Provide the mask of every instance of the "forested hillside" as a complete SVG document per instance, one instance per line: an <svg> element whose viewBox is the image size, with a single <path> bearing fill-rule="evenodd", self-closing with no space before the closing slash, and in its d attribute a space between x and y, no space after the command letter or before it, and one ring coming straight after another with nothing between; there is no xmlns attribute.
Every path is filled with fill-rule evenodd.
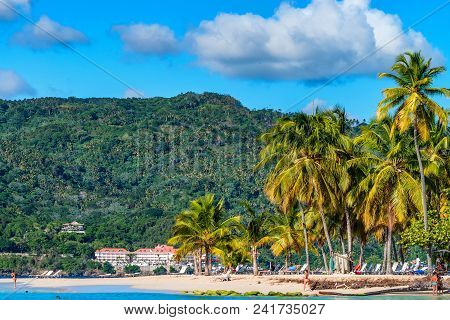
<svg viewBox="0 0 450 320"><path fill-rule="evenodd" d="M0 252L73 253L74 248L66 248L72 240L76 250L91 254L93 249L104 246L124 246L130 249L162 242L168 238L174 215L187 206L189 200L208 191L225 197L229 214L236 213L243 198L263 207L266 201L262 192L264 172L254 172L253 168L257 160L258 144L254 140L281 115L270 110L250 111L232 97L210 93L201 94L187 93L172 98L130 99L106 99L49 98L9 101L0 100ZM81 239L70 239L56 236L60 223L76 220L86 224L86 235Z"/></svg>

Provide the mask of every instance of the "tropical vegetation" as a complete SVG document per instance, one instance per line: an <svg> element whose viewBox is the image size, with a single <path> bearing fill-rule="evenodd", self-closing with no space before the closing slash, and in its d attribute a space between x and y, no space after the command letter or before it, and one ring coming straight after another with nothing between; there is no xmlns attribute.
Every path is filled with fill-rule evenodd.
<svg viewBox="0 0 450 320"><path fill-rule="evenodd" d="M440 249L447 252L450 241L448 198L449 191L448 112L434 100L435 96L450 96L450 89L433 87L433 80L444 71L445 67L432 67L430 59L426 60L419 52L407 52L397 57L390 73L381 73L378 77L393 79L398 87L383 89L384 98L379 103L376 119L367 124L356 126L347 116L344 109L338 106L331 110L316 110L312 114L298 113L283 116L267 131L260 138L262 148L256 168L268 170L264 186L265 196L274 205L273 214L257 216L248 204L245 204L253 225L243 225L233 233L237 239L243 239L252 255L254 275L259 273L255 258L259 245L268 244L274 256L284 254L287 266L292 252L301 258L304 251L306 266L310 267L309 248L320 248L315 253L322 256L325 270L330 271L327 261L340 255L346 262L346 268L340 271L351 271L355 260L354 241L360 242L358 262L362 262L364 248L371 237L384 246L383 261L383 271L387 274L392 273L392 251L398 260L396 244L400 247L402 261L404 248L419 246L427 251L428 265L432 265L433 250ZM436 212L430 225L428 215L428 207Z"/></svg>
<svg viewBox="0 0 450 320"><path fill-rule="evenodd" d="M390 73L381 73L379 77L393 80L397 86L383 90L375 119L363 124L350 118L343 107L288 114L268 110L250 111L231 97L208 93L200 95L189 93L172 98L134 99L35 99L19 101L0 101L0 269L28 271L37 268L60 268L71 274L81 274L85 270L113 271L109 265L98 265L92 259L94 250L106 246L124 247L130 249L166 242L177 247L177 259L193 255L195 274L211 274L215 258L227 269L250 263L256 276L262 267L305 263L308 268L322 267L332 273L333 258L339 257L346 262L342 271L350 271L355 263L382 262L383 272L392 273L392 261L404 261L417 252L428 256L428 265L435 254L447 250L450 242L450 178L448 110L440 105L434 97L450 95L450 89L435 87L433 80L446 69L434 66L419 53L407 53L397 56ZM85 223L85 234L69 234L60 232L62 223L74 220Z"/></svg>

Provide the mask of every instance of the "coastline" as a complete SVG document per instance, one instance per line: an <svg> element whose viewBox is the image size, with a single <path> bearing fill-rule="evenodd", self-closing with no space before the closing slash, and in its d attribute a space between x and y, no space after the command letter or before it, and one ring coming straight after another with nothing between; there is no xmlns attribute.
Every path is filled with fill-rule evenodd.
<svg viewBox="0 0 450 320"><path fill-rule="evenodd" d="M161 276L154 276L111 278L18 278L17 284L19 288L40 289L54 289L60 291L65 291L75 287L79 288L97 286L124 286L139 290L186 293L211 291L216 290L225 290L234 291L241 294L252 291L267 294L271 292L289 293L298 292L305 296L328 295L346 295L351 296L381 294L390 294L394 292L408 292L410 287L415 287L423 294L431 293L431 289L426 290L429 280L423 276L352 275L310 275L313 290L303 290L303 275L278 275L268 276L236 275L232 276L232 281L222 281L222 276L209 276L163 275ZM447 289L450 285L450 277L443 277L443 284ZM12 282L10 279L0 279L0 284L4 285ZM411 290L410 294L418 294Z"/></svg>

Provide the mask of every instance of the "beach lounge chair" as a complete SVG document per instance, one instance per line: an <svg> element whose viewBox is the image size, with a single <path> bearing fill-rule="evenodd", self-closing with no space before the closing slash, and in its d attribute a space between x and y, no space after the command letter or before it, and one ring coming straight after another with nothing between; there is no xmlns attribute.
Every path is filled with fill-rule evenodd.
<svg viewBox="0 0 450 320"><path fill-rule="evenodd" d="M419 269L414 271L414 274L419 275L425 275L428 269L428 266L424 266L426 267L423 267Z"/></svg>
<svg viewBox="0 0 450 320"><path fill-rule="evenodd" d="M53 271L49 271L42 277L50 277L52 275Z"/></svg>
<svg viewBox="0 0 450 320"><path fill-rule="evenodd" d="M44 277L45 275L45 273L46 275L48 271L47 270L45 271L41 274L36 276L37 277Z"/></svg>
<svg viewBox="0 0 450 320"><path fill-rule="evenodd" d="M311 272L314 274L319 274L323 273L324 269L323 271L324 268L322 266L321 268L317 268Z"/></svg>
<svg viewBox="0 0 450 320"><path fill-rule="evenodd" d="M289 267L285 272L285 274L294 274L298 273L300 269L300 265L296 265Z"/></svg>
<svg viewBox="0 0 450 320"><path fill-rule="evenodd" d="M373 274L379 274L381 270L381 264L377 264L375 267L375 268L372 273Z"/></svg>
<svg viewBox="0 0 450 320"><path fill-rule="evenodd" d="M398 262L394 262L392 265L392 272L395 273L397 271L399 264Z"/></svg>
<svg viewBox="0 0 450 320"><path fill-rule="evenodd" d="M367 263L364 263L359 272L362 274L366 272L367 268Z"/></svg>
<svg viewBox="0 0 450 320"><path fill-rule="evenodd" d="M403 274L407 273L409 269L409 265L408 262L405 262L402 266L400 270L395 272L394 270L394 273L399 274Z"/></svg>
<svg viewBox="0 0 450 320"><path fill-rule="evenodd" d="M306 269L308 265L305 263L299 271L300 274L304 272Z"/></svg>
<svg viewBox="0 0 450 320"><path fill-rule="evenodd" d="M231 269L228 269L226 273L223 275L222 280L223 281L231 281Z"/></svg>
<svg viewBox="0 0 450 320"><path fill-rule="evenodd" d="M180 274L185 274L187 269L187 265L183 265L180 270L179 273Z"/></svg>
<svg viewBox="0 0 450 320"><path fill-rule="evenodd" d="M52 273L51 277L60 277L60 275L62 272L62 270L60 270L56 271L53 275Z"/></svg>
<svg viewBox="0 0 450 320"><path fill-rule="evenodd" d="M278 274L283 275L281 274L285 274L286 269L287 270L286 266L284 266L278 270Z"/></svg>

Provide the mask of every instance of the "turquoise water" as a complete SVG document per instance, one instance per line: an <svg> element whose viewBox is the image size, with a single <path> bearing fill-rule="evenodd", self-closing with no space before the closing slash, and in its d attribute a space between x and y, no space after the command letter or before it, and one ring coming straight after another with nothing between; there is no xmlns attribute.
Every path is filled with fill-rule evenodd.
<svg viewBox="0 0 450 320"><path fill-rule="evenodd" d="M264 300L269 299L280 299L275 297L224 297L196 296L171 292L164 292L140 290L126 286L94 286L72 287L66 287L58 291L48 288L44 288L36 289L25 285L20 286L15 290L11 288L11 284L0 284L0 300L195 300L252 299ZM363 299L372 300L399 300L403 299L426 300L446 300L450 299L449 295L437 297L429 295L418 296L404 295L387 295L385 296L347 297L333 297L329 296L313 297L291 297L288 299L329 300L335 300L352 299L359 300Z"/></svg>

